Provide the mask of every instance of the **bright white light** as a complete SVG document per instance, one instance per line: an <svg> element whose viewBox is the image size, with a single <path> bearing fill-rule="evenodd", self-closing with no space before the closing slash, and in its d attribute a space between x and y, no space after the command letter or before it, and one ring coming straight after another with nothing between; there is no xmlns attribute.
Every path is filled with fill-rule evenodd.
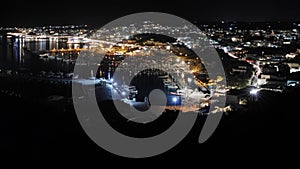
<svg viewBox="0 0 300 169"><path fill-rule="evenodd" d="M257 95L257 94L259 90L257 89L252 89L250 92L251 95Z"/></svg>
<svg viewBox="0 0 300 169"><path fill-rule="evenodd" d="M112 82L115 80L112 78L109 80Z"/></svg>
<svg viewBox="0 0 300 169"><path fill-rule="evenodd" d="M124 96L126 95L126 92L123 91L121 94Z"/></svg>
<svg viewBox="0 0 300 169"><path fill-rule="evenodd" d="M175 102L177 102L177 98L175 96L173 99L173 102L177 103Z"/></svg>
<svg viewBox="0 0 300 169"><path fill-rule="evenodd" d="M190 78L187 79L188 83L189 83L193 80Z"/></svg>
<svg viewBox="0 0 300 169"><path fill-rule="evenodd" d="M117 86L118 85L116 81L115 83L112 84L115 86Z"/></svg>

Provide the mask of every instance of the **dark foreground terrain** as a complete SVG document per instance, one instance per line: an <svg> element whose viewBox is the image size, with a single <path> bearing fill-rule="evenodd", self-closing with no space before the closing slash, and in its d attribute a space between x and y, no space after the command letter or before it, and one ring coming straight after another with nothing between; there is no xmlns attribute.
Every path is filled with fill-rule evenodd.
<svg viewBox="0 0 300 169"><path fill-rule="evenodd" d="M185 162L189 161L190 164L214 164L212 162L221 160L226 163L235 163L235 161L243 161L251 163L255 163L261 160L271 159L286 163L295 158L300 149L298 136L300 125L299 105L300 101L300 89L292 89L285 93L261 93L260 98L255 102L249 103L247 112L233 112L223 116L222 120L212 137L203 144L197 142L202 125L205 120L206 116L199 116L192 130L183 141L171 150L158 156L136 161L111 154L100 148L85 134L78 121L72 104L72 100L70 96L70 86L62 87L55 85L45 85L35 86L31 84L17 83L10 84L2 83L0 89L9 88L16 89L19 85L19 93L26 93L20 98L5 92L0 94L1 106L0 131L1 129L0 151L3 156L2 160L18 161L18 159L27 159L29 163L36 164L43 161L45 165L40 168L48 168L49 165L55 168L62 163L70 166L95 164L99 166L103 164L116 164L120 161L126 163L123 165L136 165L135 162L144 162L141 164L155 164L159 161L168 163ZM173 111L168 111L155 121L147 125L129 123L120 116L113 107L111 101L105 101L99 104L101 109L105 116L113 127L118 128L120 132L133 136L145 137L159 133L168 128L176 117L177 113ZM54 97L57 99L50 99L54 95L59 95L64 97Z"/></svg>

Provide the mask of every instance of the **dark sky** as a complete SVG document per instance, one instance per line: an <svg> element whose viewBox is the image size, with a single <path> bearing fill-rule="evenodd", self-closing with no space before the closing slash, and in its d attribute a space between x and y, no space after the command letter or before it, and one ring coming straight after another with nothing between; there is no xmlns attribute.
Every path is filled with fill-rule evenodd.
<svg viewBox="0 0 300 169"><path fill-rule="evenodd" d="M137 1L140 3L131 2L128 0L119 2L114 0L96 1L92 2L88 0L72 1L57 0L47 1L40 0L32 2L26 1L20 2L12 1L6 2L6 5L1 5L0 15L0 26L30 26L53 25L80 24L87 24L91 26L101 26L108 22L125 15L140 12L164 12L176 15L192 21L219 21L223 20L228 21L300 21L300 12L296 1L284 0L285 1L265 0L239 1L225 0L220 2L211 0L202 1L200 0L195 1L187 0L183 0L178 3L174 1L173 2L157 1Z"/></svg>

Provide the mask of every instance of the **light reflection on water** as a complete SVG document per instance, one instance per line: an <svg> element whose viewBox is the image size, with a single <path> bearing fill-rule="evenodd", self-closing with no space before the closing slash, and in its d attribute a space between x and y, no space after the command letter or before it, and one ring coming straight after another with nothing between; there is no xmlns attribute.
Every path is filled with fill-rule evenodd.
<svg viewBox="0 0 300 169"><path fill-rule="evenodd" d="M54 49L59 49L63 48L66 49L72 47L81 47L79 44L71 45L67 43L67 39L50 38L44 39L38 39L34 38L30 39L22 38L9 38L6 45L4 44L0 45L0 56L1 54L0 63L0 68L4 70L12 70L17 71L26 70L32 72L38 72L43 71L50 72L48 71L57 72L61 72L68 73L72 72L74 67L74 63L62 62L64 61L53 59L54 60L46 59L40 59L38 54L31 54L34 53L42 53Z"/></svg>

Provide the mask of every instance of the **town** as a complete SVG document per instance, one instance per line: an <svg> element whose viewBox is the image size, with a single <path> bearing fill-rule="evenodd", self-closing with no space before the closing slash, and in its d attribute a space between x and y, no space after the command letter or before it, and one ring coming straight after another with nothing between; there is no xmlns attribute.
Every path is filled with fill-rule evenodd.
<svg viewBox="0 0 300 169"><path fill-rule="evenodd" d="M120 89L127 89L131 86L116 87L116 83L124 84L125 77L132 74L141 76L140 70L150 69L141 73L149 76L154 74L161 79L165 89L173 95L188 98L194 97L195 101L187 100L183 110L190 108L202 112L208 112L199 110L208 105L208 99L213 95L226 95L228 108L222 110L239 110L251 99L261 91L281 92L298 87L300 80L300 74L299 23L285 23L285 28L279 23L239 23L235 22L197 23L202 32L197 32L183 24L171 27L153 23L146 20L142 25L133 23L129 25L108 29L104 28L98 29L91 29L86 25L48 26L29 28L1 28L1 48L2 55L11 55L19 57L17 66L8 67L2 57L1 70L1 76L5 77L10 75L29 76L26 71L27 67L25 63L27 52L38 59L43 66L30 71L30 78L41 77L54 81L60 81L64 84L70 84L73 79L83 84L83 79L95 78L105 80L107 84L111 84L117 88L119 93L129 99L128 90L120 91ZM201 41L206 41L213 46L219 55L226 75L226 86L216 86L216 81L222 81L225 77L220 77L216 79L209 79L201 58L196 56L192 49L201 46ZM84 66L94 64L100 68L96 71L92 70L86 75L82 77L72 72L75 64ZM86 51L98 48L97 53L105 56L102 61L92 55L86 57L93 57L85 60L89 63L82 63L76 60L82 51ZM136 57L153 55L160 50L167 51L166 56L158 62L151 59L145 62L144 57ZM118 67L122 68L122 76L119 81L115 78L112 84L112 76ZM137 92L136 100L143 101L149 93L141 92ZM177 103L177 97L171 97L170 105L178 109L181 104ZM171 37L149 34L149 29L169 35ZM125 58L129 59L133 67L124 62ZM171 38L173 34L180 34L177 39ZM198 41L189 36L199 36ZM166 72L156 72L163 67ZM192 83L195 87L189 87ZM201 95L202 101L198 101ZM11 46L12 52L8 51ZM168 76L168 72L173 76Z"/></svg>

